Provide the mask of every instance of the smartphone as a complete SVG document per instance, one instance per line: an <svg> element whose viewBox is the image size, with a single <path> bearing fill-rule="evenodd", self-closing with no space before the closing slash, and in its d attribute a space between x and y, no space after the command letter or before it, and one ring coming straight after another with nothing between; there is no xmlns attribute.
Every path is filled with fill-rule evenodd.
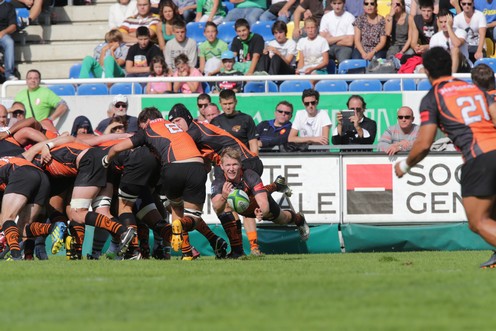
<svg viewBox="0 0 496 331"><path fill-rule="evenodd" d="M352 131L354 130L354 126L352 122L350 121L350 117L355 115L355 111L353 110L344 110L341 112L343 117L342 122L342 131L345 132Z"/></svg>

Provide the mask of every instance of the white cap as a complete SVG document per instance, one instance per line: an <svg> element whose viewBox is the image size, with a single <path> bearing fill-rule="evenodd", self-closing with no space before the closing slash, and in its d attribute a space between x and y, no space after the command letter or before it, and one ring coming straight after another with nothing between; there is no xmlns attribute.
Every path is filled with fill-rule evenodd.
<svg viewBox="0 0 496 331"><path fill-rule="evenodd" d="M114 106L118 103L121 102L127 104L128 104L128 99L125 95L119 94L114 97L112 103Z"/></svg>

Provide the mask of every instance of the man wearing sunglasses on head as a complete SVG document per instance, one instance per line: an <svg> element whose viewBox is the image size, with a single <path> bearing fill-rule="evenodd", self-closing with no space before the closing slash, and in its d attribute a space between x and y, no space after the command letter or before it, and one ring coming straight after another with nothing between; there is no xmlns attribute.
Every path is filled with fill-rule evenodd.
<svg viewBox="0 0 496 331"><path fill-rule="evenodd" d="M293 113L293 105L287 101L282 101L277 104L275 112L275 119L263 121L257 125L257 131L259 135L259 139L258 144L262 151L269 151L275 146L287 145L288 141L288 137L292 126L291 120Z"/></svg>
<svg viewBox="0 0 496 331"><path fill-rule="evenodd" d="M413 110L407 106L403 106L398 109L397 113L398 123L389 127L388 128L381 137L378 144L378 150L385 152L390 156L403 151L410 151L417 136L419 127L418 125L413 123L414 119Z"/></svg>
<svg viewBox="0 0 496 331"><path fill-rule="evenodd" d="M114 97L112 102L113 108L113 113L111 117L105 119L100 122L95 130L95 134L102 135L105 131L111 121L112 117L117 116L126 116L128 125L126 132L129 133L133 133L138 131L138 123L137 118L133 116L127 115L127 111L129 106L128 98L124 95L120 94Z"/></svg>
<svg viewBox="0 0 496 331"><path fill-rule="evenodd" d="M287 142L299 144L328 145L329 143L329 134L332 123L326 109L317 109L320 95L319 92L313 89L305 89L302 94L302 101L306 109L297 111Z"/></svg>
<svg viewBox="0 0 496 331"><path fill-rule="evenodd" d="M337 119L338 123L333 133L332 139L332 143L336 145L361 144L373 144L376 136L377 126L375 121L364 116L364 113L366 109L366 104L364 99L359 95L351 95L347 102L347 109L353 111L352 115L345 118L342 111L337 113Z"/></svg>

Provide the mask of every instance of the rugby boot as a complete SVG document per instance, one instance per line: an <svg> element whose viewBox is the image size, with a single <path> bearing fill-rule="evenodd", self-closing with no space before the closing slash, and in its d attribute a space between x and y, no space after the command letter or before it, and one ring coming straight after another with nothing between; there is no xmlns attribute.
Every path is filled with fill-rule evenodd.
<svg viewBox="0 0 496 331"><path fill-rule="evenodd" d="M480 265L480 268L484 269L489 268L495 268L496 266L496 251L493 251L493 253L489 259L489 260L485 262Z"/></svg>
<svg viewBox="0 0 496 331"><path fill-rule="evenodd" d="M225 259L227 255L227 247L228 247L227 243L223 238L219 237L218 236L213 246L213 248L215 255L216 259Z"/></svg>
<svg viewBox="0 0 496 331"><path fill-rule="evenodd" d="M304 242L307 241L310 235L310 229L307 223L303 214L304 213L299 212L298 214L297 212L297 217L299 217L301 219L302 223L301 225L297 226L299 232L300 238L300 240Z"/></svg>
<svg viewBox="0 0 496 331"><path fill-rule="evenodd" d="M67 228L66 224L63 222L56 222L54 228L51 233L51 238L52 244L51 251L53 255L54 255L58 254L60 250L64 245L64 239Z"/></svg>
<svg viewBox="0 0 496 331"><path fill-rule="evenodd" d="M277 192L280 192L284 194L288 197L291 197L292 193L292 191L290 187L287 184L285 177L278 175L274 182L275 183L277 188Z"/></svg>
<svg viewBox="0 0 496 331"><path fill-rule="evenodd" d="M117 251L117 255L120 257L124 256L124 255L128 249L129 245L134 237L136 236L136 230L130 227L129 226L125 232L121 234L119 246Z"/></svg>

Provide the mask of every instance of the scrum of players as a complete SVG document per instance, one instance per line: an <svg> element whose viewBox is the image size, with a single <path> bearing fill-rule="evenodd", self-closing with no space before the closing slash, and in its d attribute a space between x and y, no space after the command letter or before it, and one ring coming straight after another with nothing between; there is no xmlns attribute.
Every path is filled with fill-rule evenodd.
<svg viewBox="0 0 496 331"><path fill-rule="evenodd" d="M139 129L135 134L115 133L102 135L80 134L76 137L49 131L32 118L19 121L8 130L0 133L0 191L2 195L0 223L2 232L0 239L0 258L8 260L48 259L44 243L47 236L51 236L51 254L57 254L65 248L67 259L81 260L86 226L95 227L91 253L86 258L98 259L104 256L111 259L170 259L170 249L181 253L182 260L193 260L199 255L189 241L188 233L196 229L207 239L218 259L244 257L240 217L226 202L230 191L235 188L244 190L250 198L250 206L242 215L281 224L294 224L302 241L308 240L310 230L303 215L290 210L282 210L270 195L277 190L289 196L291 192L283 177L278 177L275 182L264 186L261 179L264 164L243 143L225 131L213 125L196 121L182 104L177 104L171 110L167 121L158 109L151 107L143 109L138 116ZM211 231L202 218L203 205L206 199L206 179L212 166L218 169L212 185L212 204L229 240L230 252L226 241ZM154 246L149 245L149 230L153 231ZM110 244L107 251L102 251L110 235Z"/></svg>

